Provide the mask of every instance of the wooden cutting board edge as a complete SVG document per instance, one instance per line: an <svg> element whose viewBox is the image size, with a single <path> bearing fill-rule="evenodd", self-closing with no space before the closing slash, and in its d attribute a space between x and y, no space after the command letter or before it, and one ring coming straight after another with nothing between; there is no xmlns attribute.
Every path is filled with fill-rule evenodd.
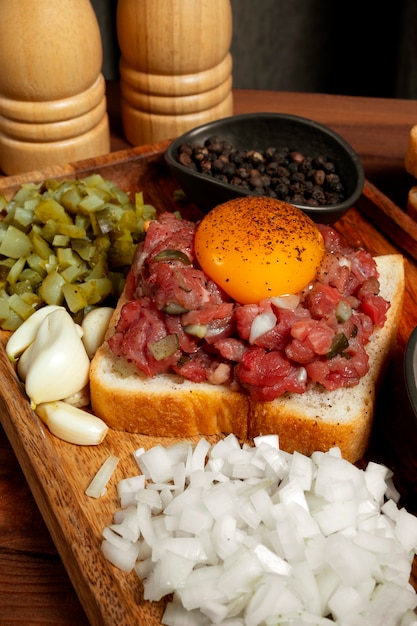
<svg viewBox="0 0 417 626"><path fill-rule="evenodd" d="M0 419L78 595L93 626L132 626L159 626L165 602L151 604L143 601L141 585L135 574L127 576L108 563L100 553L101 530L111 521L111 517L118 504L115 488L116 481L135 471L132 453L136 447L154 445L147 438L112 432L99 447L89 450L84 449L74 450L73 446L52 437L29 407L26 396L4 351L0 347L0 368L2 392L0 396ZM122 168L136 159L158 159L170 142L165 141L151 146L143 146L64 166L58 166L41 171L0 179L0 193L5 189L10 195L26 182L39 182L47 178L80 177L98 171L106 178L106 170L116 166ZM110 453L120 455L121 460L105 496L97 501L87 501L84 490L101 463ZM356 227L357 214L355 208L351 218L347 217L347 226L351 222L352 232ZM76 472L70 472L65 458L76 464ZM8 337L7 333L0 333L0 343L4 344Z"/></svg>

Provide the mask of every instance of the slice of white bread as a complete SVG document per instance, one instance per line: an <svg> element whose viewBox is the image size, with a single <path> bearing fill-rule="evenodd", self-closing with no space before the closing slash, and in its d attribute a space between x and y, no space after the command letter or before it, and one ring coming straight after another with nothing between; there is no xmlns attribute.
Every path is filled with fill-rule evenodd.
<svg viewBox="0 0 417 626"><path fill-rule="evenodd" d="M404 292L404 258L399 254L376 257L380 278L380 294L391 303L384 327L376 330L366 348L369 356L369 371L356 386L329 392L317 387L302 394L287 394L271 402L253 402L243 393L231 390L225 386L189 382L172 375L161 375L151 378L142 375L129 363L113 354L106 343L100 347L92 361L90 376L91 409L112 428L153 436L184 437L234 432L240 439L250 441L257 435L275 433L279 435L280 447L289 452L297 451L309 455L316 450L324 451L338 445L345 459L354 462L362 458L368 444L372 425L377 388L381 379L392 347L395 341L401 315ZM109 328L108 335L112 333L123 301L121 300Z"/></svg>

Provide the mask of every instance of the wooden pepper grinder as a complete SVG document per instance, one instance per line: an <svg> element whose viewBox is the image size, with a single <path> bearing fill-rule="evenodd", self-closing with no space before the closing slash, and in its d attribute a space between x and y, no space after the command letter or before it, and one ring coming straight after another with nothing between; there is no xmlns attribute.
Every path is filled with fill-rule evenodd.
<svg viewBox="0 0 417 626"><path fill-rule="evenodd" d="M232 59L229 51L232 35L232 12L229 0L119 0L117 10L117 32L121 55L120 64L121 104L122 120L125 137L133 146L175 137L195 126L233 114L232 85Z"/></svg>
<svg viewBox="0 0 417 626"><path fill-rule="evenodd" d="M95 156L109 152L110 147L109 126L106 108L105 83L101 73L102 59L102 46L100 32L95 14L89 0L1 0L0 40L0 169L7 174L15 174Z"/></svg>

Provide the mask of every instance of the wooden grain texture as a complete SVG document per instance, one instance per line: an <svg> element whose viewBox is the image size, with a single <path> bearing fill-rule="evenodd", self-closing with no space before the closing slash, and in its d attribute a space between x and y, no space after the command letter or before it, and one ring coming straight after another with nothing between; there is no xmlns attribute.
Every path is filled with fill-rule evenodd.
<svg viewBox="0 0 417 626"><path fill-rule="evenodd" d="M363 193L357 204L358 207L384 235L400 249L417 261L417 223L411 214L403 211L393 202L368 181L365 181Z"/></svg>
<svg viewBox="0 0 417 626"><path fill-rule="evenodd" d="M52 4L47 0L38 0L35 4L29 0L3 0L0 32L0 169L9 174L16 174L35 168L106 153L110 150L109 126L106 108L105 83L101 70L103 56L99 26L93 9L89 0L56 0Z"/></svg>
<svg viewBox="0 0 417 626"><path fill-rule="evenodd" d="M54 438L30 409L22 387L1 346L0 349L0 419L19 461L34 497L90 622L94 626L159 626L164 602L151 604L143 601L141 584L134 574L127 576L109 564L100 554L101 531L111 521L117 502L115 486L120 479L138 471L131 453L140 446L148 447L157 443L157 439L112 431L99 447L77 447ZM413 512L417 512L416 500L417 464L414 454L417 427L407 404L401 373L404 346L412 329L417 323L417 265L411 256L406 263L406 290L403 314L398 337L398 348L393 358L378 406L373 437L365 461L373 459L387 464L393 469L397 487L400 491L403 503ZM168 142L155 145L129 150L75 164L0 180L0 192L11 196L23 182L42 180L47 177L66 178L98 172L129 191L143 190L146 202L152 202L161 210L180 209L185 217L197 219L200 215L192 205L174 203L173 195L177 185L170 179L161 155ZM397 251L396 246L385 238L358 208L352 208L336 226L352 245L364 245L373 255ZM98 500L88 498L84 492L93 475L110 453L117 455L120 461L104 496ZM0 340L4 344L8 337L4 332Z"/></svg>
<svg viewBox="0 0 417 626"><path fill-rule="evenodd" d="M120 61L121 111L125 135L133 145L152 142L177 136L194 127L233 113L232 82L232 59L229 51L232 37L232 14L229 0L166 0L159 2L152 0L119 0L117 10L117 32L121 55Z"/></svg>
<svg viewBox="0 0 417 626"><path fill-rule="evenodd" d="M406 209L408 190L412 184L416 185L416 180L405 171L404 160L409 142L410 130L417 120L416 101L379 98L370 98L355 96L343 96L314 93L299 93L247 90L234 90L234 113L279 112L300 115L324 123L343 136L352 146L360 156L367 178L402 208Z"/></svg>

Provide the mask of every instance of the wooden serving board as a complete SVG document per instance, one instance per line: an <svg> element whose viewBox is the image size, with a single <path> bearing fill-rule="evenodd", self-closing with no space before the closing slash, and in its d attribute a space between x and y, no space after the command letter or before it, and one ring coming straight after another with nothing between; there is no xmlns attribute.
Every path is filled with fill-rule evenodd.
<svg viewBox="0 0 417 626"><path fill-rule="evenodd" d="M141 583L135 574L126 575L108 563L101 554L100 546L102 529L112 521L112 516L118 505L116 486L118 480L138 472L132 452L140 446L149 447L162 440L124 433L111 431L99 447L84 447L68 444L52 436L30 408L22 386L3 349L9 335L3 332L0 336L0 419L91 624L99 626L159 626L165 602L150 603L143 600ZM417 324L417 265L410 254L406 266L406 290L403 314L398 337L398 348L392 359L376 412L373 436L366 459L385 463L393 469L396 484L402 496L402 502L412 513L417 513L417 463L414 452L417 444L417 422L411 411L405 392L402 365L404 347L411 331ZM174 195L177 185L170 177L163 160L163 152L169 142L137 148L74 164L7 178L0 179L0 192L10 198L23 182L38 182L48 178L66 178L83 177L96 171L128 191L144 191L145 202L152 203L159 211L180 209L184 217L198 219L201 215L192 205L175 203ZM379 207L390 201L373 187L366 185L363 197L336 226L346 237L349 243L366 247L373 255L399 251L361 212L361 201L366 204L366 214L372 208L373 223ZM118 456L120 460L105 495L97 500L88 498L84 492L95 473L110 454Z"/></svg>

